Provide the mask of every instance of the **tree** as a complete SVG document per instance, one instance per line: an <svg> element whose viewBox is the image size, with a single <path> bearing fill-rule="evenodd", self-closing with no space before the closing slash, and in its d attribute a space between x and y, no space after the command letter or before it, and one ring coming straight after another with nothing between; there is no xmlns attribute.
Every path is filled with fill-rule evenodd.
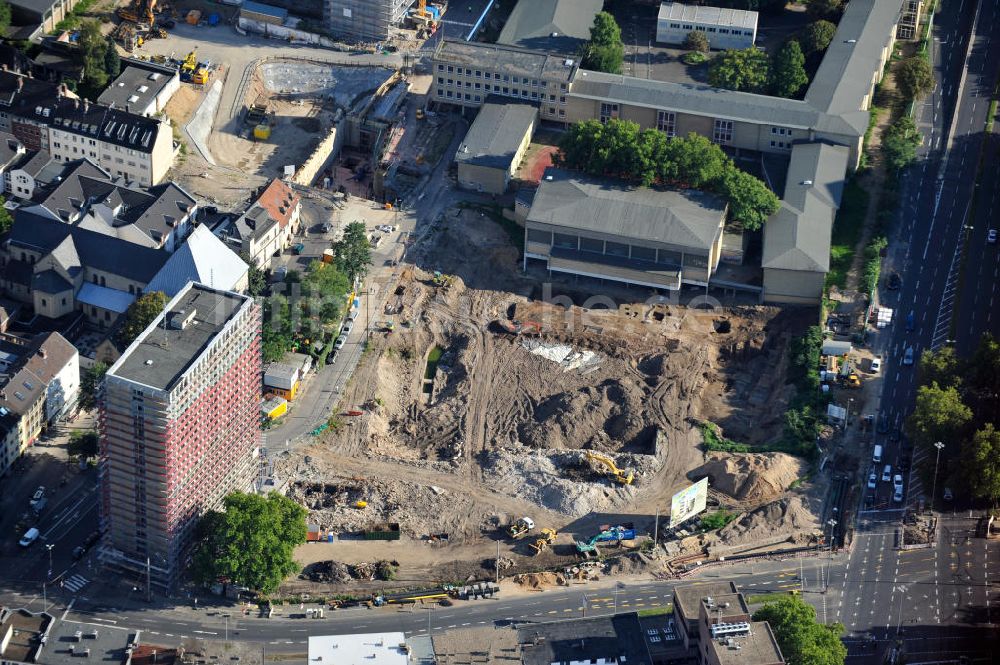
<svg viewBox="0 0 1000 665"><path fill-rule="evenodd" d="M359 278L363 278L367 274L368 268L372 263L371 258L371 248L369 243L365 226L363 222L353 222L347 225L340 240L333 244L334 256L334 264L340 272L347 276L351 282Z"/></svg>
<svg viewBox="0 0 1000 665"><path fill-rule="evenodd" d="M118 345L123 348L131 344L153 321L164 309L168 301L166 294L158 290L139 296L129 307L124 315L125 319L118 332L117 341Z"/></svg>
<svg viewBox="0 0 1000 665"><path fill-rule="evenodd" d="M805 55L809 56L815 53L821 52L826 50L832 41L836 31L836 25L830 21L824 20L819 20L811 23L805 27L799 38L800 45Z"/></svg>
<svg viewBox="0 0 1000 665"><path fill-rule="evenodd" d="M961 369L960 364L953 347L945 346L936 351L925 350L920 358L919 367L920 381L922 385L929 385L935 383L941 387L960 387L962 382Z"/></svg>
<svg viewBox="0 0 1000 665"><path fill-rule="evenodd" d="M753 614L753 621L767 621L771 627L787 665L844 665L848 651L839 638L845 629L838 623L826 625L817 622L815 609L796 596L785 596L774 602L768 602Z"/></svg>
<svg viewBox="0 0 1000 665"><path fill-rule="evenodd" d="M84 68L83 78L80 84L80 91L87 97L97 97L106 86L109 80L106 65L106 54L108 47L108 41L102 33L99 24L95 21L86 21L80 26L78 42L82 57Z"/></svg>
<svg viewBox="0 0 1000 665"><path fill-rule="evenodd" d="M99 436L97 432L91 430L86 432L74 431L71 435L67 447L67 451L69 455L83 458L89 458L97 456L98 452Z"/></svg>
<svg viewBox="0 0 1000 665"><path fill-rule="evenodd" d="M900 91L908 101L912 100L923 94L932 90L934 86L933 72L927 59L921 56L912 56L899 63L896 70L895 81Z"/></svg>
<svg viewBox="0 0 1000 665"><path fill-rule="evenodd" d="M709 81L712 86L731 90L758 93L766 92L770 77L770 65L768 57L765 52L755 48L749 49L729 49L719 54L712 60L709 70Z"/></svg>
<svg viewBox="0 0 1000 665"><path fill-rule="evenodd" d="M687 34L683 45L685 49L692 51L705 52L709 51L710 46L708 38L705 32L700 30L693 30Z"/></svg>
<svg viewBox="0 0 1000 665"><path fill-rule="evenodd" d="M772 66L772 88L776 96L787 98L793 98L804 85L808 83L809 79L804 67L805 57L798 42L790 39L776 54Z"/></svg>
<svg viewBox="0 0 1000 665"><path fill-rule="evenodd" d="M604 166L602 170L604 174L611 175L626 180L631 180L636 176L637 166L636 159L640 133L640 126L635 122L623 120L616 120L606 124L601 135L601 140L595 152L595 160Z"/></svg>
<svg viewBox="0 0 1000 665"><path fill-rule="evenodd" d="M350 290L351 282L344 273L334 266L314 260L309 267L309 271L303 282L302 294L308 297L303 304L303 314L312 317L317 317L325 323L330 323L338 319L346 296Z"/></svg>
<svg viewBox="0 0 1000 665"><path fill-rule="evenodd" d="M686 137L672 139L667 146L666 158L661 165L661 176L665 181L684 182L694 188L704 188L721 179L731 162L719 146L702 135L690 133Z"/></svg>
<svg viewBox="0 0 1000 665"><path fill-rule="evenodd" d="M192 558L191 573L196 582L207 585L223 580L264 593L272 593L287 576L297 571L298 567L293 558L294 548L306 540L306 510L290 499L272 491L267 497L237 492L227 496L224 501L224 512L209 511L202 519L198 528L198 541Z"/></svg>
<svg viewBox="0 0 1000 665"><path fill-rule="evenodd" d="M975 432L967 445L964 457L968 462L964 466L968 479L970 489L977 498L989 499L995 506L1000 497L1000 430L996 429L993 423L987 422L982 429Z"/></svg>
<svg viewBox="0 0 1000 665"><path fill-rule="evenodd" d="M265 273L258 266L256 262L250 255L248 251L241 251L239 256L248 266L248 282L247 291L248 295L255 297L260 295L266 290L267 284L267 279Z"/></svg>
<svg viewBox="0 0 1000 665"><path fill-rule="evenodd" d="M599 12L595 17L594 23L590 30L591 36L590 41L584 46L582 66L586 69L610 73L621 73L624 56L624 46L622 41L620 28L612 15L606 12Z"/></svg>
<svg viewBox="0 0 1000 665"><path fill-rule="evenodd" d="M106 363L101 362L97 362L92 366L84 370L81 374L81 380L78 401L79 408L89 412L97 407L97 396L106 373L109 367Z"/></svg>
<svg viewBox="0 0 1000 665"><path fill-rule="evenodd" d="M4 35L9 27L11 22L11 7L7 2L0 0L0 35Z"/></svg>
<svg viewBox="0 0 1000 665"><path fill-rule="evenodd" d="M4 205L6 201L4 197L0 196L0 235L5 233L10 229L13 224L13 217Z"/></svg>
<svg viewBox="0 0 1000 665"><path fill-rule="evenodd" d="M908 115L903 115L884 130L881 144L881 148L889 172L896 172L908 166L916 160L916 149L921 145L923 138L912 118Z"/></svg>
<svg viewBox="0 0 1000 665"><path fill-rule="evenodd" d="M597 120L589 120L572 124L569 128L559 139L558 145L559 150L553 157L553 163L557 166L593 173L593 160L596 149L601 140L605 125ZM603 167L599 172L603 172Z"/></svg>
<svg viewBox="0 0 1000 665"><path fill-rule="evenodd" d="M110 79L114 79L119 75L121 68L121 61L116 46L112 40L108 38L104 61L104 69Z"/></svg>
<svg viewBox="0 0 1000 665"><path fill-rule="evenodd" d="M843 0L807 0L807 13L814 19L824 19L833 18L838 17L842 9Z"/></svg>
<svg viewBox="0 0 1000 665"><path fill-rule="evenodd" d="M961 396L955 387L943 388L933 381L930 385L919 386L914 409L908 421L909 434L920 445L929 446L938 441L956 439L972 419L972 412L962 401Z"/></svg>
<svg viewBox="0 0 1000 665"><path fill-rule="evenodd" d="M722 179L722 190L730 205L730 214L733 219L740 221L746 230L756 230L762 227L767 219L779 209L780 202L777 196L760 180L752 175L734 167L726 170L725 174Z"/></svg>

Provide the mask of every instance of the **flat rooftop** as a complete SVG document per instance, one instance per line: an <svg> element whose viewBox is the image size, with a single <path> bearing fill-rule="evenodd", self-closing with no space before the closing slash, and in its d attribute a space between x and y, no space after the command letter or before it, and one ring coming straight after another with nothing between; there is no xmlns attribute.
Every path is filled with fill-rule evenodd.
<svg viewBox="0 0 1000 665"><path fill-rule="evenodd" d="M706 582L674 587L674 607L681 610L686 620L697 620L699 616L699 607L704 598L729 595L738 592L735 583L728 581Z"/></svg>
<svg viewBox="0 0 1000 665"><path fill-rule="evenodd" d="M727 27L746 28L755 28L758 20L758 12L754 11L677 3L673 2L663 2L660 6L658 16L659 20L673 20Z"/></svg>
<svg viewBox="0 0 1000 665"><path fill-rule="evenodd" d="M308 637L308 661L330 663L340 665L408 665L409 661L408 651L405 647L406 640L403 632L376 633L341 635L312 636Z"/></svg>
<svg viewBox="0 0 1000 665"><path fill-rule="evenodd" d="M439 45L435 51L434 59L445 63L476 68L490 68L500 70L512 75L559 81L569 82L579 63L575 56L560 56L538 51L528 50L500 45L444 40Z"/></svg>
<svg viewBox="0 0 1000 665"><path fill-rule="evenodd" d="M750 622L750 632L733 636L727 639L708 639L708 648L715 653L720 665L777 665L784 662L775 638L767 622Z"/></svg>
<svg viewBox="0 0 1000 665"><path fill-rule="evenodd" d="M133 343L109 371L108 375L168 392L242 307L250 303L253 299L237 293L217 290L191 282L170 302L165 313L161 313L157 318ZM175 326L182 320L188 321L183 328Z"/></svg>
<svg viewBox="0 0 1000 665"><path fill-rule="evenodd" d="M534 106L523 104L509 104L487 103L482 106L470 129L467 133L455 156L455 161L496 168L509 168L521 143L537 117L537 110Z"/></svg>

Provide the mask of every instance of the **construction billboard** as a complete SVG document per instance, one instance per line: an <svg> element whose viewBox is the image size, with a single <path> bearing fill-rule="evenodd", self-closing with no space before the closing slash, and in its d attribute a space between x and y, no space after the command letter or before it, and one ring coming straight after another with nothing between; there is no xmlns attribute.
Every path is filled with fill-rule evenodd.
<svg viewBox="0 0 1000 665"><path fill-rule="evenodd" d="M669 527L673 528L686 521L692 517L705 510L707 501L708 481L707 477L678 492L672 497Z"/></svg>

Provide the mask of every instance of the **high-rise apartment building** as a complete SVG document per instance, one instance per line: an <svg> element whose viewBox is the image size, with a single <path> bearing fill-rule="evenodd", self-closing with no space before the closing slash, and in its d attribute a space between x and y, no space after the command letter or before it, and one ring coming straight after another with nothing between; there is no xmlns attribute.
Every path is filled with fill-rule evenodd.
<svg viewBox="0 0 1000 665"><path fill-rule="evenodd" d="M258 475L261 436L259 410L262 385L261 310L251 297L219 290L191 282L170 301L162 314L135 340L107 373L100 411L101 524L105 530L102 560L111 567L150 576L152 585L170 587L183 569L197 521L207 511L218 508L227 493L252 490Z"/></svg>
<svg viewBox="0 0 1000 665"><path fill-rule="evenodd" d="M359 40L384 40L389 37L391 28L400 24L414 0L324 0L323 4L325 21L329 30L339 36Z"/></svg>

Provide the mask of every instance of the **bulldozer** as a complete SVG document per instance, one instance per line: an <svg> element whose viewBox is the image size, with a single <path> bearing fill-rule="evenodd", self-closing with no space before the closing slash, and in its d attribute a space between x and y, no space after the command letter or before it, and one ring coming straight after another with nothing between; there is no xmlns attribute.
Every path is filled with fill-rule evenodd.
<svg viewBox="0 0 1000 665"><path fill-rule="evenodd" d="M517 539L529 533L534 527L534 521L529 517L521 517L507 528L508 535L512 538Z"/></svg>
<svg viewBox="0 0 1000 665"><path fill-rule="evenodd" d="M557 531L552 528L543 528L540 532L540 538L536 539L534 543L529 544L533 554L537 556L547 549L554 541L557 535Z"/></svg>
<svg viewBox="0 0 1000 665"><path fill-rule="evenodd" d="M596 463L605 468L610 476L623 485L631 485L634 480L634 472L630 470L625 470L618 467L610 456L601 453L590 451L586 451L586 457L589 462Z"/></svg>

